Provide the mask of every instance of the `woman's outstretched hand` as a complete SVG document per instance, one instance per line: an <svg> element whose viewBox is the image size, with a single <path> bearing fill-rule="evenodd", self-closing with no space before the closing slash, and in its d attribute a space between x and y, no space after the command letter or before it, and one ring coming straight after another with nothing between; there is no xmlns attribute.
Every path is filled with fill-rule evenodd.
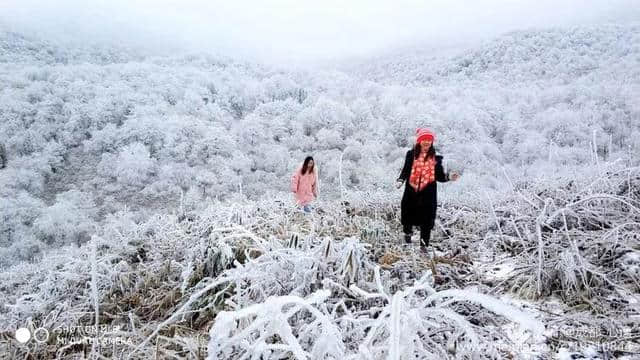
<svg viewBox="0 0 640 360"><path fill-rule="evenodd" d="M460 175L456 172L451 172L449 175L449 180L453 181L457 181L460 177Z"/></svg>

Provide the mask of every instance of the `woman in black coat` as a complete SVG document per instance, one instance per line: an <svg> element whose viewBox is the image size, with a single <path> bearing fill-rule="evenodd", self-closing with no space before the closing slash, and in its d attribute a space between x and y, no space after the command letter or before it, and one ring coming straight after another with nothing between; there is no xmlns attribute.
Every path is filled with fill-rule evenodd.
<svg viewBox="0 0 640 360"><path fill-rule="evenodd" d="M430 234L434 224L437 206L437 182L456 181L459 177L458 173L445 174L442 165L442 156L436 155L433 145L435 138L434 133L426 129L418 129L415 147L407 152L404 165L397 182L397 188L401 187L403 182L406 182L403 197L401 203L401 221L406 242L411 244L411 237L413 230L413 226L419 226L421 233L421 250L426 251L430 238Z"/></svg>

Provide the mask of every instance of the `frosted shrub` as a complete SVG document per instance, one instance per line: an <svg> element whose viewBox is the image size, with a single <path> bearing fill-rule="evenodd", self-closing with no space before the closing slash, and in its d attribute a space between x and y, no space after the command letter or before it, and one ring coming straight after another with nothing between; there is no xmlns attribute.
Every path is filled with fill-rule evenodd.
<svg viewBox="0 0 640 360"><path fill-rule="evenodd" d="M306 299L294 296L271 297L262 302L234 312L220 312L210 332L210 340L208 348L208 359L231 358L278 358L292 356L298 359L343 359L345 349L339 330L325 311L319 310L317 306L327 300L331 292L324 290L312 294Z"/></svg>
<svg viewBox="0 0 640 360"><path fill-rule="evenodd" d="M64 245L72 243L78 245L88 241L90 235L95 229L96 224L93 219L96 213L95 206L91 197L84 193L74 190L59 194L56 198L56 203L45 209L38 219L34 223L34 229L39 239L49 245Z"/></svg>
<svg viewBox="0 0 640 360"><path fill-rule="evenodd" d="M618 308L617 299L626 299L629 289L637 289L638 284L633 272L629 273L624 259L633 259L637 254L636 245L638 241L636 233L640 219L640 193L630 189L637 189L640 184L640 173L637 167L627 168L618 163L608 163L583 169L585 173L574 179L559 179L534 181L518 185L499 203L489 206L492 216L483 220L465 215L466 221L456 220L455 231L485 232L484 239L490 241L484 243L517 259L521 267L504 285L521 296L529 298L538 298L556 294L572 305L583 304L594 310L603 311L602 307Z"/></svg>
<svg viewBox="0 0 640 360"><path fill-rule="evenodd" d="M0 247L0 268L6 268L15 263L18 263L23 261L30 262L34 262L41 259L43 252L44 245L38 240L33 237L22 236L21 241L13 243L10 247Z"/></svg>
<svg viewBox="0 0 640 360"><path fill-rule="evenodd" d="M468 290L448 290L437 292L428 284L429 274L412 286L389 297L385 292L367 293L353 286L351 290L365 299L378 297L387 301L384 307L374 307L356 317L355 308L349 309L340 298L331 299L329 291L325 290L312 294L306 299L296 296L269 297L260 303L247 306L236 311L220 313L210 331L209 358L249 358L258 356L281 357L291 355L299 359L336 359L344 357L355 359L365 358L376 359L409 359L417 357L438 358L500 358L500 353L491 341L486 340L484 330L473 325L455 310L454 302L469 302L477 304L520 325L536 342L544 329L543 325L530 315L489 296ZM373 317L363 316L367 313L377 315ZM348 339L351 343L343 344Z"/></svg>
<svg viewBox="0 0 640 360"><path fill-rule="evenodd" d="M155 170L155 161L151 158L148 150L142 143L134 143L125 147L120 151L115 168L117 178L120 183L133 186L140 186L144 185L148 178Z"/></svg>
<svg viewBox="0 0 640 360"><path fill-rule="evenodd" d="M438 292L431 287L431 274L427 273L411 287L395 293L391 297L383 293L375 294L390 299L376 319L358 323L364 328L371 327L366 336L359 345L359 353L366 358L408 359L418 357L437 358L447 358L451 356L458 358L500 358L499 352L492 341L487 341L483 330L471 324L461 315L456 312L454 302L468 302L475 303L498 315L516 323L530 332L533 340L539 337L544 329L544 325L529 314L489 296L470 290L446 290Z"/></svg>
<svg viewBox="0 0 640 360"><path fill-rule="evenodd" d="M30 227L33 223L42 213L46 205L43 201L36 198L30 195L25 191L20 191L10 198L8 189L5 189L6 193L2 192L3 203L0 207L0 217L3 219L0 222L0 246L5 247L20 241L15 241L23 237L28 237L31 233Z"/></svg>

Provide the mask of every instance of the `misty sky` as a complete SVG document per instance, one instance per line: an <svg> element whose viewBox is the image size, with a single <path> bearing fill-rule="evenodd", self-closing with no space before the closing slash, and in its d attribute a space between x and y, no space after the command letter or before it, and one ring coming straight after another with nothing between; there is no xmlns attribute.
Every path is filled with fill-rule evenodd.
<svg viewBox="0 0 640 360"><path fill-rule="evenodd" d="M271 0L259 1L242 0L228 1L179 0L127 1L123 0L97 1L63 0L56 1L34 0L1 0L0 5L0 25L11 30L33 34L46 38L78 41L88 43L116 42L124 45L144 47L148 49L216 53L268 62L313 62L368 55L394 48L419 44L444 45L478 40L516 29L521 29L612 22L640 21L640 0L485 0L481 1L443 0L398 0L394 1L364 0L338 1Z"/></svg>

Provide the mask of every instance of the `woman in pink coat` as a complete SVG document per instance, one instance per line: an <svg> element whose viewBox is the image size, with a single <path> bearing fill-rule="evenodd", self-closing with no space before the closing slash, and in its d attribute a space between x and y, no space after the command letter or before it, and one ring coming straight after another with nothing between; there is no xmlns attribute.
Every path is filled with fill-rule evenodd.
<svg viewBox="0 0 640 360"><path fill-rule="evenodd" d="M302 206L305 212L310 212L311 210L310 204L317 196L317 185L318 181L316 168L312 157L308 155L305 159L302 166L295 171L291 179L291 190L294 194L297 205Z"/></svg>

